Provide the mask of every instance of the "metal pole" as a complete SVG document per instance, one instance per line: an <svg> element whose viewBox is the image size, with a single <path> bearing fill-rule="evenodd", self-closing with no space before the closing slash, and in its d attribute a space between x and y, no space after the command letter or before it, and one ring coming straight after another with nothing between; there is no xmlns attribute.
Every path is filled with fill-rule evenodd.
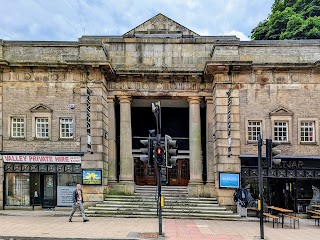
<svg viewBox="0 0 320 240"><path fill-rule="evenodd" d="M159 164L158 166L157 182L158 186L158 211L159 227L159 236L162 236L162 215L161 198L161 175L160 177L161 171L161 167Z"/></svg>
<svg viewBox="0 0 320 240"><path fill-rule="evenodd" d="M258 173L259 179L258 177L259 187L259 192L260 210L260 239L264 239L264 226L263 217L264 219L263 212L263 182L262 163L262 141L261 136L262 135L258 134Z"/></svg>

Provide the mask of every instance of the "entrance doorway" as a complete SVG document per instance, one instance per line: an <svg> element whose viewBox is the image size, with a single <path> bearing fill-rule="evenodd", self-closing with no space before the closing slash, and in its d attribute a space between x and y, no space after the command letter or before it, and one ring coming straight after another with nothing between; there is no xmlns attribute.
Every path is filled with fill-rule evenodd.
<svg viewBox="0 0 320 240"><path fill-rule="evenodd" d="M190 177L189 168L189 160L187 159L182 159L184 160L179 160L177 161L177 165L172 167L171 169L168 169L168 184L172 186L187 186L189 182Z"/></svg>
<svg viewBox="0 0 320 240"><path fill-rule="evenodd" d="M187 186L190 178L189 167L189 160L187 159L181 159L177 160L177 165L172 167L172 168L167 169L163 168L167 172L162 175L166 176L166 181L161 181L171 186ZM157 167L153 166L149 166L148 163L144 163L137 158L135 160L135 183L138 185L156 185L157 181L156 177L156 173Z"/></svg>
<svg viewBox="0 0 320 240"><path fill-rule="evenodd" d="M48 208L55 207L57 204L57 175L55 174L44 174L40 177L41 183L40 181L41 191L42 207L44 208Z"/></svg>

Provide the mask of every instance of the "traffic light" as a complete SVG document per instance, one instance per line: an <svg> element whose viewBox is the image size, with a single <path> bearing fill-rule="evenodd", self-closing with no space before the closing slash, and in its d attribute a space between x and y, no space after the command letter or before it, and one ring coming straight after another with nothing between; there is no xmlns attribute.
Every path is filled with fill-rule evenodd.
<svg viewBox="0 0 320 240"><path fill-rule="evenodd" d="M142 144L147 147L143 148L140 148L140 150L142 153L147 155L147 157L143 156L140 157L140 160L144 162L148 162L149 165L153 165L154 163L153 152L153 148L154 136L155 130L149 130L149 135L148 139L146 139L140 140L141 144Z"/></svg>
<svg viewBox="0 0 320 240"><path fill-rule="evenodd" d="M266 154L267 166L271 169L273 164L278 165L281 163L281 159L277 158L274 158L275 156L280 154L281 152L281 150L277 149L273 149L277 146L280 145L280 142L274 142L270 139L266 139Z"/></svg>
<svg viewBox="0 0 320 240"><path fill-rule="evenodd" d="M176 166L177 160L178 151L177 146L177 141L172 139L169 135L165 135L165 154L166 166L169 167Z"/></svg>
<svg viewBox="0 0 320 240"><path fill-rule="evenodd" d="M158 165L162 165L163 164L164 156L164 150L163 146L159 145L155 148L155 153L156 161Z"/></svg>

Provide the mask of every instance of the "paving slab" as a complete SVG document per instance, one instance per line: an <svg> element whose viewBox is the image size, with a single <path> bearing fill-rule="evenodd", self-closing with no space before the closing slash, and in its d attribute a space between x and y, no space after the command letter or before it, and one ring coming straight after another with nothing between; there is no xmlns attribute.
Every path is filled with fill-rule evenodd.
<svg viewBox="0 0 320 240"><path fill-rule="evenodd" d="M145 239L192 240L202 239L211 240L249 240L259 239L260 228L258 221L246 221L246 219L239 221L207 220L183 219L163 219L163 230L164 236L158 236L158 218L131 218L91 217L89 222L83 222L81 217L77 216L73 217L73 222L68 222L68 212L46 211L13 211L5 210L0 212L0 240L4 239L8 240L37 239L45 240L54 239L89 239L93 240L98 239ZM284 229L279 223L279 228L272 228L272 222L265 222L265 239L272 240L302 239L307 240L319 239L320 227L314 225L314 220L308 219L300 219L300 228L296 229L290 228L289 221L285 222Z"/></svg>

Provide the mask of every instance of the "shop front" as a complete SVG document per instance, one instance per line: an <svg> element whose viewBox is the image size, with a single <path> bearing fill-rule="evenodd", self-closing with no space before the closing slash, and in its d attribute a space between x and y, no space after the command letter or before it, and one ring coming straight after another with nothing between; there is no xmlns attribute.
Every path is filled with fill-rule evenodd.
<svg viewBox="0 0 320 240"><path fill-rule="evenodd" d="M62 153L58 155L51 155L47 154L41 155L34 154L30 155L26 154L11 154L2 154L4 165L4 199L5 207L20 207L41 206L44 208L52 208L58 206L68 206L72 205L72 192L77 183L81 183L82 179L81 172L81 159L82 153Z"/></svg>
<svg viewBox="0 0 320 240"><path fill-rule="evenodd" d="M290 209L298 213L305 213L308 209L312 208L312 205L320 204L320 158L316 156L314 157L304 157L286 156L280 158L282 159L280 165L274 165L271 169L267 168L263 158L264 194L264 200L265 204ZM245 156L241 156L241 184L243 188L248 188L254 200L258 198L258 176L257 157L247 155Z"/></svg>

